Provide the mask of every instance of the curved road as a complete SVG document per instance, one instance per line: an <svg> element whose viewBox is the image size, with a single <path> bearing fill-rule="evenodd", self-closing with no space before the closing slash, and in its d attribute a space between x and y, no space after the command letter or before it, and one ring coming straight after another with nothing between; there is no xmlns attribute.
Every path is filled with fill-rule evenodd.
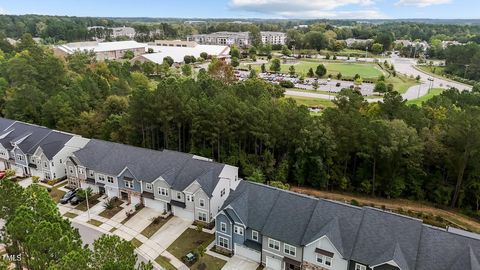
<svg viewBox="0 0 480 270"><path fill-rule="evenodd" d="M400 73L404 74L408 76L421 77L421 84L412 87L407 90L407 92L402 95L405 99L415 99L428 93L428 90L431 85L433 89L434 88L442 88L447 89L452 87L456 88L460 90L465 90L470 91L473 87L462 83L451 81L443 78L431 76L431 75L419 70L415 68L416 63L416 59L403 58L393 55L390 61L395 66L395 70ZM434 80L432 82L428 81L429 77Z"/></svg>
<svg viewBox="0 0 480 270"><path fill-rule="evenodd" d="M402 93L403 98L409 100L416 99L427 94L430 87L435 88L441 88L446 89L454 87L460 90L464 90L471 91L472 86L438 77L432 77L431 75L419 70L415 68L416 63L416 59L402 58L393 54L389 61L394 65L397 72L409 76L415 77L420 76L421 78L421 84L410 87L403 95ZM284 95L324 99L334 99L334 96L330 96L325 94L287 90ZM375 98L371 99L366 99L370 102L374 102L381 101L381 98ZM429 77L433 79L433 81L428 81Z"/></svg>

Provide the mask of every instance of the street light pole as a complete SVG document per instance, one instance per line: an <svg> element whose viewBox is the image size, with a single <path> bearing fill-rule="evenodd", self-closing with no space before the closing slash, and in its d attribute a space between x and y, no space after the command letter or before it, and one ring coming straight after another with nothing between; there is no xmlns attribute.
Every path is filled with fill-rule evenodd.
<svg viewBox="0 0 480 270"><path fill-rule="evenodd" d="M88 221L90 221L90 214L89 203L88 196L88 192L89 191L85 190L86 200L87 207L87 211Z"/></svg>

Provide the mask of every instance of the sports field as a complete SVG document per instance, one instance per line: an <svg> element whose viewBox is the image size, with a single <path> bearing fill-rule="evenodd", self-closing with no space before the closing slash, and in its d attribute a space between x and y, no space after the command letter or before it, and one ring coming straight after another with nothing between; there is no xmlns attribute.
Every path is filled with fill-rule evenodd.
<svg viewBox="0 0 480 270"><path fill-rule="evenodd" d="M379 67L375 64L369 63L339 63L329 62L307 61L300 61L293 64L281 64L281 73L288 73L290 66L294 65L296 73L306 76L310 67L315 71L319 64L324 64L327 69L327 77L329 73L330 74L335 77L339 72L345 77L353 77L358 74L365 79L375 79L382 75L383 73ZM258 71L260 70L260 65L252 65L252 67ZM267 71L269 71L270 64L266 64Z"/></svg>

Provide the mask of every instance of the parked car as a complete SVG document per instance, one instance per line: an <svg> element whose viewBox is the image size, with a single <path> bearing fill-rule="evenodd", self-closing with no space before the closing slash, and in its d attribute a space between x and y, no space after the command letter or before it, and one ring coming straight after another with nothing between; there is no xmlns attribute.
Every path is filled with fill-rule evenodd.
<svg viewBox="0 0 480 270"><path fill-rule="evenodd" d="M192 252L190 252L184 256L183 259L184 262L191 265L195 263L197 259L197 256Z"/></svg>
<svg viewBox="0 0 480 270"><path fill-rule="evenodd" d="M0 171L0 179L2 179L6 176L6 172L4 171Z"/></svg>
<svg viewBox="0 0 480 270"><path fill-rule="evenodd" d="M80 197L76 195L70 200L70 204L73 205L77 205L81 202L85 200L83 197Z"/></svg>
<svg viewBox="0 0 480 270"><path fill-rule="evenodd" d="M60 201L61 204L65 204L72 200L76 195L77 190L76 189L74 190L68 191L62 198Z"/></svg>
<svg viewBox="0 0 480 270"><path fill-rule="evenodd" d="M338 81L336 84L336 87L340 87L341 85L340 81L339 83Z"/></svg>

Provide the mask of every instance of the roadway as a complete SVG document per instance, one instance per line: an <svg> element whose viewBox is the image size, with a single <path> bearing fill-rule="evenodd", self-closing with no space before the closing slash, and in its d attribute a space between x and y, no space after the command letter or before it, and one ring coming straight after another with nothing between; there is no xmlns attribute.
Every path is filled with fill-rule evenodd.
<svg viewBox="0 0 480 270"><path fill-rule="evenodd" d="M78 229L83 243L89 245L90 248L93 249L93 242L97 239L99 238L104 234L98 230L89 227L74 221L72 221L72 227ZM144 262L148 262L148 260L137 253L138 259L137 263Z"/></svg>

